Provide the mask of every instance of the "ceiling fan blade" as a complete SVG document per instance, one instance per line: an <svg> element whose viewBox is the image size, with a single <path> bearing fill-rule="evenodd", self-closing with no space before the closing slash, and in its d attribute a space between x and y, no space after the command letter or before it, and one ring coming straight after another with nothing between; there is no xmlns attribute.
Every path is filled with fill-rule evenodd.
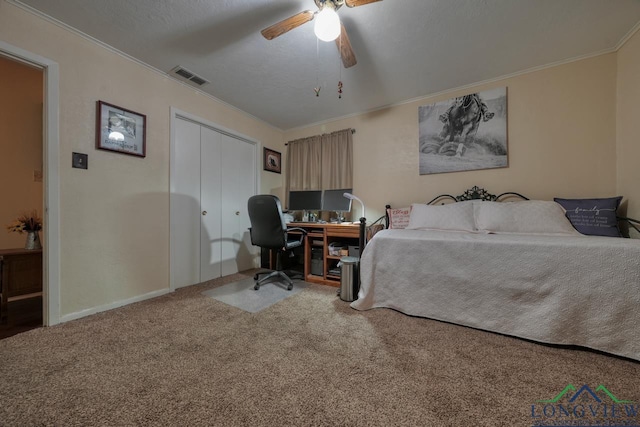
<svg viewBox="0 0 640 427"><path fill-rule="evenodd" d="M350 8L364 5L380 1L383 1L381 0L345 0L345 2L346 6L350 7Z"/></svg>
<svg viewBox="0 0 640 427"><path fill-rule="evenodd" d="M271 40L305 23L310 21L314 19L315 12L310 11L306 10L281 21L269 27L262 30L261 33L266 39Z"/></svg>
<svg viewBox="0 0 640 427"><path fill-rule="evenodd" d="M354 66L357 63L356 58L354 53L344 25L341 22L341 32L339 37L335 41L341 56L344 67L347 68Z"/></svg>

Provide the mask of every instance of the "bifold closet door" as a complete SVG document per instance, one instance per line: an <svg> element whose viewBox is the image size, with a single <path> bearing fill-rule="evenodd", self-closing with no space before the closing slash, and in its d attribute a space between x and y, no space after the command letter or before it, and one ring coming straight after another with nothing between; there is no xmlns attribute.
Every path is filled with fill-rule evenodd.
<svg viewBox="0 0 640 427"><path fill-rule="evenodd" d="M254 250L251 244L248 229L250 225L247 209L248 198L255 194L256 160L254 145L222 133L203 127L201 133L201 208L203 212L201 239L201 282L236 273L253 267Z"/></svg>
<svg viewBox="0 0 640 427"><path fill-rule="evenodd" d="M172 195L172 251L175 287L187 286L252 268L256 250L251 244L248 229L250 225L247 210L247 199L255 194L257 186L256 145L187 120L177 119L175 134L174 191Z"/></svg>
<svg viewBox="0 0 640 427"><path fill-rule="evenodd" d="M191 285L200 282L200 238L201 230L200 187L201 183L200 172L200 150L201 126L195 123L177 118L175 125L174 175L172 179L171 210L171 250L174 284L176 288Z"/></svg>
<svg viewBox="0 0 640 427"><path fill-rule="evenodd" d="M221 194L221 231L222 237L221 252L221 275L224 276L252 268L256 250L251 244L249 232L250 222L247 209L248 199L255 194L257 168L256 164L255 145L239 140L228 135L221 134L221 158L225 160L221 166L222 179Z"/></svg>
<svg viewBox="0 0 640 427"><path fill-rule="evenodd" d="M222 161L223 157L221 151L222 139L223 135L216 131L206 127L201 127L201 159L200 163L201 197L200 203L201 209L201 221L200 248L201 252L200 261L200 277L202 282L222 276L222 234L221 221L224 202L221 197L221 189L224 185L225 178L221 167L228 160Z"/></svg>

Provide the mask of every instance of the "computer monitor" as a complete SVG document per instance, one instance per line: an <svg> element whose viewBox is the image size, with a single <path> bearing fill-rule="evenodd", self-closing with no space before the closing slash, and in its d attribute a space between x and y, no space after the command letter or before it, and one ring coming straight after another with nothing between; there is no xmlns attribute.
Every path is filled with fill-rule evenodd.
<svg viewBox="0 0 640 427"><path fill-rule="evenodd" d="M307 211L322 210L322 190L308 190L306 191L289 191L288 209L295 211Z"/></svg>
<svg viewBox="0 0 640 427"><path fill-rule="evenodd" d="M324 211L333 211L337 212L338 218L338 222L342 222L342 212L349 212L351 209L351 204L352 200L344 197L344 193L351 193L353 189L334 189L332 190L324 190L323 196L322 209Z"/></svg>

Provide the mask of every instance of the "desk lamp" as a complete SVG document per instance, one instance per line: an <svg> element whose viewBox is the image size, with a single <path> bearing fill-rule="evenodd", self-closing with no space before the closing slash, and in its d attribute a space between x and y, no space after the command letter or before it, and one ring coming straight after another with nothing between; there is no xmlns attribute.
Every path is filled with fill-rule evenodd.
<svg viewBox="0 0 640 427"><path fill-rule="evenodd" d="M366 225L365 206L362 200L350 193L345 192L343 195L346 198L352 200L357 200L362 206L362 217L360 218L359 249L360 253L359 257L361 256L363 248L366 243L366 229L365 231Z"/></svg>
<svg viewBox="0 0 640 427"><path fill-rule="evenodd" d="M343 195L346 198L351 200L355 200L359 202L362 206L362 217L366 218L365 211L365 206L362 200L350 193L345 192Z"/></svg>

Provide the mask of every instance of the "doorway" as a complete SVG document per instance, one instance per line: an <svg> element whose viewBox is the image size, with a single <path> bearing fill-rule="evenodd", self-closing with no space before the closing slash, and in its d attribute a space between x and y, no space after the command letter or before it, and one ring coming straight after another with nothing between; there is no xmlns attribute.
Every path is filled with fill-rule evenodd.
<svg viewBox="0 0 640 427"><path fill-rule="evenodd" d="M42 325L47 326L58 324L60 320L60 268L59 237L60 233L59 216L60 208L59 199L59 67L57 63L49 59L4 42L0 40L0 57L40 70L43 84L41 94L40 113L42 118L41 137L40 141L42 149L40 156L42 188L43 195L41 199L43 227L41 232L42 244L42 285L41 306Z"/></svg>
<svg viewBox="0 0 640 427"><path fill-rule="evenodd" d="M43 161L43 136L44 74L43 69L0 55L0 91L3 95L0 105L0 126L3 130L3 137L0 142L0 182L11 183L0 188L0 196L4 202L0 206L0 223L3 227L0 236L0 338L43 326L42 272L43 268L42 250L34 244L35 249L25 250L25 231L6 232L4 225L15 224L18 217L34 219L28 222L41 228L44 204Z"/></svg>

